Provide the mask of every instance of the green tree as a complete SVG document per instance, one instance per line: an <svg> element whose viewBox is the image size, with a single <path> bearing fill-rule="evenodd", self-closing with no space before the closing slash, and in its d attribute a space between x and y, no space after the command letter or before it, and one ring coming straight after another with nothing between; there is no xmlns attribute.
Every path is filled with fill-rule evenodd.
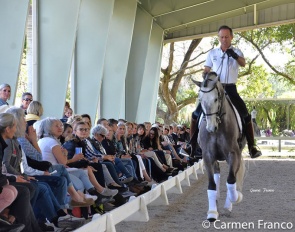
<svg viewBox="0 0 295 232"><path fill-rule="evenodd" d="M295 70L294 66L295 62L294 53L295 55L295 24L288 24L275 27L271 27L242 32L237 34L246 41L245 42L253 47L261 56L264 61L278 78L279 80L282 78L286 79L290 84L295 85L295 75L294 77ZM285 67L281 67L277 64L271 63L270 58L264 53L267 49L273 52L279 52L288 55L288 54L292 57Z"/></svg>

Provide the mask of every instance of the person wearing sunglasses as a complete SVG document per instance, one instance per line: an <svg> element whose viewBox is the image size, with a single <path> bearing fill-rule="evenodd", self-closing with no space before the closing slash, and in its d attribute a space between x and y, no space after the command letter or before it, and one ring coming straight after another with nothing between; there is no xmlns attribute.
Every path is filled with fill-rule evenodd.
<svg viewBox="0 0 295 232"><path fill-rule="evenodd" d="M27 109L29 105L33 100L33 97L31 93L29 92L24 92L22 95L22 102L20 108L22 108L24 111L26 115L27 113Z"/></svg>
<svg viewBox="0 0 295 232"><path fill-rule="evenodd" d="M7 102L8 99L9 101L11 94L11 88L9 84L3 83L5 84L1 84L0 87L0 106L5 105L10 105Z"/></svg>

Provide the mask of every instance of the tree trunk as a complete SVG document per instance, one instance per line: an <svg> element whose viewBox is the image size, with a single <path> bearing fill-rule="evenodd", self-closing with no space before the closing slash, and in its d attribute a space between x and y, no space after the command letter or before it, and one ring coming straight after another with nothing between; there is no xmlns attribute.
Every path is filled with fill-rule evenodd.
<svg viewBox="0 0 295 232"><path fill-rule="evenodd" d="M166 113L158 107L157 110L157 116L163 119L166 124L170 124L170 123L178 121L179 111L180 110L187 105L195 102L198 94L191 96L187 99L177 102L177 94L179 90L180 83L183 78L188 67L190 60L191 62L191 57L194 51L200 43L202 39L196 39L191 41L191 43L184 57L181 65L178 71L173 73L174 49L174 43L170 43L170 48L169 61L167 66L165 69L161 69L163 76L160 81L159 90L159 96L163 102L167 107Z"/></svg>

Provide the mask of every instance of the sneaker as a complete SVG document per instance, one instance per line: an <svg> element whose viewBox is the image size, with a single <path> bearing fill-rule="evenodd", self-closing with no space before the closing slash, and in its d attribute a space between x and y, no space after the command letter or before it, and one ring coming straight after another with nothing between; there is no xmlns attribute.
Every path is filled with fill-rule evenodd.
<svg viewBox="0 0 295 232"><path fill-rule="evenodd" d="M133 177L132 176L127 178L124 174L123 176L119 177L120 182L124 184L127 183L131 182L133 179Z"/></svg>
<svg viewBox="0 0 295 232"><path fill-rule="evenodd" d="M104 204L100 203L97 203L92 206L92 207L95 212L101 215L105 214L106 212L104 210Z"/></svg>
<svg viewBox="0 0 295 232"><path fill-rule="evenodd" d="M112 197L116 195L117 193L118 195L118 190L116 189L112 189L104 188L104 189L100 194L104 196L111 196Z"/></svg>
<svg viewBox="0 0 295 232"><path fill-rule="evenodd" d="M106 211L107 212L112 210L116 208L113 204L108 203L104 203L103 206L104 211Z"/></svg>
<svg viewBox="0 0 295 232"><path fill-rule="evenodd" d="M108 188L111 189L116 189L120 192L118 193L128 191L128 187L122 187L124 186L118 187L120 186L114 186L110 184L109 186L108 184Z"/></svg>
<svg viewBox="0 0 295 232"><path fill-rule="evenodd" d="M100 194L101 195L97 197L99 198L95 201L95 203L101 204L109 202L112 202L113 200L112 196L104 196Z"/></svg>
<svg viewBox="0 0 295 232"><path fill-rule="evenodd" d="M120 194L125 198L132 196L136 196L137 194L133 192L129 191L127 191L123 193Z"/></svg>
<svg viewBox="0 0 295 232"><path fill-rule="evenodd" d="M87 194L84 194L86 199L93 199L93 201L96 201L98 197L99 196Z"/></svg>
<svg viewBox="0 0 295 232"><path fill-rule="evenodd" d="M101 203L105 202L108 202L110 197L103 196L103 195L98 192L95 188L92 188L88 190L88 193L92 195L92 196L96 196L98 198L94 201L97 202Z"/></svg>
<svg viewBox="0 0 295 232"><path fill-rule="evenodd" d="M85 224L85 219L83 218L78 218L68 214L69 215L63 216L58 218L58 222L57 226L60 228L70 228L75 229Z"/></svg>

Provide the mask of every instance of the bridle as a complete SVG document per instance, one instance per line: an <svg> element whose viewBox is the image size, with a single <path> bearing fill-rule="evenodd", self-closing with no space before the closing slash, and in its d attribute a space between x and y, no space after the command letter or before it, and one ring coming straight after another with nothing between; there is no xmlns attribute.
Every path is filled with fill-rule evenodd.
<svg viewBox="0 0 295 232"><path fill-rule="evenodd" d="M224 114L225 116L225 112L222 112L223 106L223 102L224 94L222 95L220 90L219 89L217 85L217 83L215 83L213 87L211 89L207 90L203 90L202 87L201 87L199 91L203 93L208 93L216 89L217 91L218 106L218 110L216 112L212 113L205 113L205 112L201 103L203 114L204 116L209 117L215 115L217 115L217 122L220 123L221 123L221 119ZM207 79L204 81L212 81L211 79Z"/></svg>

